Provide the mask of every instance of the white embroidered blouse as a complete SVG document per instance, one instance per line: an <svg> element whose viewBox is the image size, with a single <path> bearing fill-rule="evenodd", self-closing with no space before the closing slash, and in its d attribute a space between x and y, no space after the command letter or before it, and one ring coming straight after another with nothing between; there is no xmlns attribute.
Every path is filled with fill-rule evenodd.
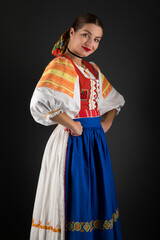
<svg viewBox="0 0 160 240"><path fill-rule="evenodd" d="M52 119L56 114L64 112L68 115L73 119L75 118L81 109L79 76L76 71L73 65L72 61L64 56L61 56L54 59L49 63L44 72L35 89L31 100L30 107L31 113L33 117L37 122L46 126L56 124L56 122ZM76 65L85 77L90 78L91 92L94 92L96 86L97 95L90 94L89 105L89 109L95 109L95 104L97 101L98 108L101 116L111 110L116 109L118 113L125 102L123 96L117 92L114 88L105 77L95 63L89 62L98 73L97 78L95 77L89 69L85 69L77 65Z"/></svg>

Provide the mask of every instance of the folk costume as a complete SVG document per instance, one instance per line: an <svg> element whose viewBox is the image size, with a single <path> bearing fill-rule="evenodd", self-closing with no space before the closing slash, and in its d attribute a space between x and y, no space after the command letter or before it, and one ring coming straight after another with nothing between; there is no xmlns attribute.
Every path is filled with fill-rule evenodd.
<svg viewBox="0 0 160 240"><path fill-rule="evenodd" d="M124 103L123 97L118 93L101 72L96 63L83 61L85 69L79 66L63 53L65 48L56 50L54 45L53 53L56 57L49 63L35 89L32 97L30 107L32 116L37 122L46 126L56 124L52 119L56 114L64 112L75 121L80 121L83 127L83 132L81 136L72 136L69 131L65 131L65 127L59 124L54 130L49 139L44 152L34 205L30 240L122 240L122 236L119 219L119 214L110 157L105 135L101 123L101 117L110 110L115 109L119 112ZM56 43L57 49L61 43ZM61 38L63 48L63 34Z"/></svg>

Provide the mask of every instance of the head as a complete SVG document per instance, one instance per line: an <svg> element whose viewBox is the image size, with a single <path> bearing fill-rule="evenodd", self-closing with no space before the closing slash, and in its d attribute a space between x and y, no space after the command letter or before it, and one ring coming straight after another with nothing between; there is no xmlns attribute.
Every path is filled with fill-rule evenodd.
<svg viewBox="0 0 160 240"><path fill-rule="evenodd" d="M85 57L86 57L95 52L99 45L101 39L103 35L103 25L100 19L96 16L92 14L83 14L78 17L75 20L71 28L69 29L68 34L68 48L73 52L80 56Z"/></svg>

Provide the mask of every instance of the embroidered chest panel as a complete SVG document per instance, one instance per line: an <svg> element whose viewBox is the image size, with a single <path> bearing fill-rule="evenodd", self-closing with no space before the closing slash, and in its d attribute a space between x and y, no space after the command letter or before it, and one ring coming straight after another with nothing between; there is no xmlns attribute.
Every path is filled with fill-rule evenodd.
<svg viewBox="0 0 160 240"><path fill-rule="evenodd" d="M83 85L83 88L80 89L80 93L81 107L82 110L87 109L89 110L98 109L98 101L100 92L99 81L95 79L96 80L90 80L90 78L88 82L85 86ZM88 83L88 86L86 86L87 85Z"/></svg>

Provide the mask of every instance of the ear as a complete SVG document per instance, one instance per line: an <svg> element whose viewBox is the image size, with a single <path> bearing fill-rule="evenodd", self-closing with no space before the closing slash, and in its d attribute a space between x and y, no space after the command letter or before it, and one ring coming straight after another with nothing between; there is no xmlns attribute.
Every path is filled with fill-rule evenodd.
<svg viewBox="0 0 160 240"><path fill-rule="evenodd" d="M70 30L69 34L71 38L74 34L74 32L75 32L73 27L71 27Z"/></svg>

